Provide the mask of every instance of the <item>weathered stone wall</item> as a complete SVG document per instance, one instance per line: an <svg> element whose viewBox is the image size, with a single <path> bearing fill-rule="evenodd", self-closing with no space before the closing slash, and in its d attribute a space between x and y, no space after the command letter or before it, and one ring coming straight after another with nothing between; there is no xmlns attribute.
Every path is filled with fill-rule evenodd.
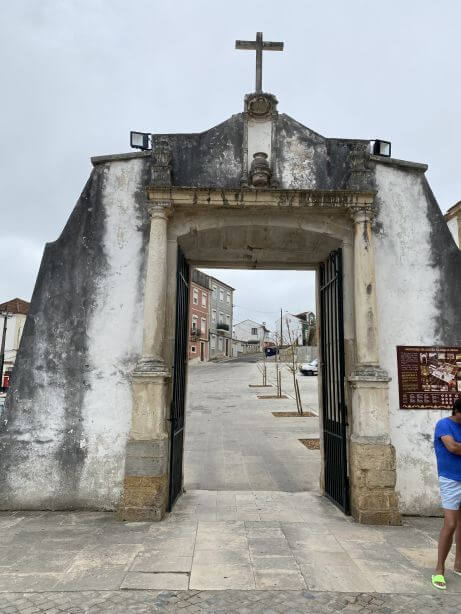
<svg viewBox="0 0 461 614"><path fill-rule="evenodd" d="M461 253L456 246L421 170L385 163L377 163L375 173L379 214L375 224L377 289L380 333L380 353L382 366L392 378L389 391L391 440L396 449L397 477L397 488L402 513L430 515L440 513L436 467L432 441L435 423L448 412L440 410L400 410L399 405L396 345L461 345Z"/></svg>
<svg viewBox="0 0 461 614"><path fill-rule="evenodd" d="M131 372L141 349L145 244L148 231L142 186L147 182L144 159L135 159L96 166L59 240L46 246L0 427L0 507L4 509L96 507L111 509L118 503L123 477L126 439L131 417Z"/></svg>

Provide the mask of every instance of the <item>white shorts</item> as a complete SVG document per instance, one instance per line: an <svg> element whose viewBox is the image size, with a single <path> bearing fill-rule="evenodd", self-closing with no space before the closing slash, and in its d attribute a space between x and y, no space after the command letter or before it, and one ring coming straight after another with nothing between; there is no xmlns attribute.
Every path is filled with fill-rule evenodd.
<svg viewBox="0 0 461 614"><path fill-rule="evenodd" d="M453 510L458 510L461 506L461 481L456 481L439 475L439 481L442 506L444 509Z"/></svg>

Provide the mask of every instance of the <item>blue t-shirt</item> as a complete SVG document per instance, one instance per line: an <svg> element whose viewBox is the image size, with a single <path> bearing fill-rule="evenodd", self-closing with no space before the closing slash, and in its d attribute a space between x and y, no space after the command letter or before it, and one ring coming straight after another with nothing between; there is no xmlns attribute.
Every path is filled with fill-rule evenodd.
<svg viewBox="0 0 461 614"><path fill-rule="evenodd" d="M461 443L461 424L456 423L447 416L437 422L434 435L434 444L436 457L437 461L438 475L450 479L461 482L461 456L448 451L441 439L442 436L451 435L456 442Z"/></svg>

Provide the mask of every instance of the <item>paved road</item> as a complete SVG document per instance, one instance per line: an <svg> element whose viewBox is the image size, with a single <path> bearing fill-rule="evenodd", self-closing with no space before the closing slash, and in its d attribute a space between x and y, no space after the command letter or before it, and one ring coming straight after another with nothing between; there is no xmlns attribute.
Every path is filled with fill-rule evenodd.
<svg viewBox="0 0 461 614"><path fill-rule="evenodd" d="M259 355L218 363L203 363L190 366L188 376L188 392L186 418L185 464L185 489L222 490L247 490L318 491L320 458L319 450L309 450L300 443L299 439L318 437L318 417L274 417L272 411L296 411L294 396L283 399L259 399L258 396L275 396L275 387L253 388L249 384L261 384L262 378L259 368ZM317 378L300 376L299 380L305 409L317 412ZM293 395L292 375L284 367L282 391ZM275 383L275 365L271 362L267 366L269 382Z"/></svg>
<svg viewBox="0 0 461 614"><path fill-rule="evenodd" d="M231 359L231 362L236 363L256 363L263 360L263 353L261 352L256 352L258 353L250 354L244 354L238 357L234 358ZM270 357L267 359L270 360Z"/></svg>
<svg viewBox="0 0 461 614"><path fill-rule="evenodd" d="M354 613L367 614L459 614L460 595L439 594L429 595L374 593L373 594L301 591L178 591L107 591L24 593L15 593L0 595L0 614L150 614L154 613L167 614L180 612L186 614L208 613L217 614L328 614L340 612L344 614Z"/></svg>

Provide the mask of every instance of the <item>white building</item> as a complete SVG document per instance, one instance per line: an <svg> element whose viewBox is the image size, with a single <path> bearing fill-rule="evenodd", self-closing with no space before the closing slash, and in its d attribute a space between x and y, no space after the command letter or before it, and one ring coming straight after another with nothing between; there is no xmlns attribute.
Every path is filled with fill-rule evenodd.
<svg viewBox="0 0 461 614"><path fill-rule="evenodd" d="M461 201L459 201L449 209L444 216L448 226L457 246L461 248Z"/></svg>
<svg viewBox="0 0 461 614"><path fill-rule="evenodd" d="M2 339L5 331L5 348L3 370L1 374L0 381L2 390L6 389L9 385L9 380L16 357L23 331L29 308L29 303L18 298L15 298L0 305L0 339ZM6 320L6 330L5 327L5 318Z"/></svg>
<svg viewBox="0 0 461 614"><path fill-rule="evenodd" d="M309 334L311 326L315 325L315 315L312 311L307 311L296 314L284 313L282 319L282 323L280 318L277 319L274 325L275 331L274 336L278 343L280 343L280 339L282 339L281 345L297 345L299 346L308 345Z"/></svg>
<svg viewBox="0 0 461 614"><path fill-rule="evenodd" d="M266 327L264 321L262 324L249 319L247 319L234 325L233 330L233 337L235 345L242 347L247 347L253 345L258 347L258 350L262 351L265 342L269 341L269 331Z"/></svg>

